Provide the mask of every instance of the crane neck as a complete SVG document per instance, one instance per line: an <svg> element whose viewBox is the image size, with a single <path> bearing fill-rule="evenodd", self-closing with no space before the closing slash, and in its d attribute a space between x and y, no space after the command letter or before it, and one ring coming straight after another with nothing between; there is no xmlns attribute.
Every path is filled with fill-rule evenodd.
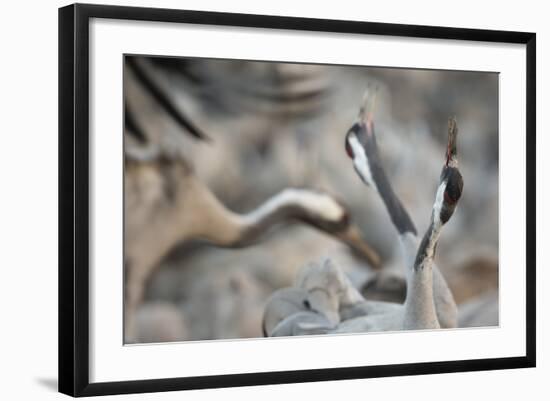
<svg viewBox="0 0 550 401"><path fill-rule="evenodd" d="M414 269L416 270L428 268L432 267L437 245L439 238L442 226L441 224L434 221L432 212L432 218L428 229L422 239L418 248L414 263Z"/></svg>
<svg viewBox="0 0 550 401"><path fill-rule="evenodd" d="M246 243L251 239L259 237L275 225L295 221L300 221L327 232L336 232L348 225L348 217L344 207L327 194L310 190L291 188L287 188L271 198L254 210L242 216L241 221L243 230L242 235L243 239Z"/></svg>
<svg viewBox="0 0 550 401"><path fill-rule="evenodd" d="M416 236L417 233L416 228L410 216L397 196L389 180L383 167L375 136L367 144L365 149L366 151L368 167L375 189L383 201L389 214L393 224L400 235L410 233Z"/></svg>
<svg viewBox="0 0 550 401"><path fill-rule="evenodd" d="M204 238L218 245L232 247L239 247L248 245L258 240L272 228L280 224L286 224L296 221L304 222L326 231L335 231L341 226L347 223L344 209L327 195L306 190L296 189L285 189L269 199L254 210L245 214L238 214L229 210L218 202L216 222L216 228L208 231Z"/></svg>
<svg viewBox="0 0 550 401"><path fill-rule="evenodd" d="M392 222L399 234L402 235L409 233L416 237L417 233L417 230L409 214L395 193L382 167L378 169L374 168L372 170L374 179L376 183L376 189L381 197L390 216Z"/></svg>

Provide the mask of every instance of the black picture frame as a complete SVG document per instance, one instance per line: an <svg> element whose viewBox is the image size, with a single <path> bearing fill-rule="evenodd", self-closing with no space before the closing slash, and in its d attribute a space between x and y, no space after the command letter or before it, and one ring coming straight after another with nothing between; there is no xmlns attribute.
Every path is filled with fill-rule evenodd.
<svg viewBox="0 0 550 401"><path fill-rule="evenodd" d="M243 386L410 375L534 367L536 363L536 307L535 303L536 257L536 169L536 37L534 33L424 26L257 15L97 5L74 4L59 9L59 292L59 391L72 396L82 396ZM526 234L526 354L520 357L403 364L258 373L93 383L89 379L89 170L89 70L89 23L91 18L169 22L210 25L344 33L476 41L523 44L526 48L526 147L527 151Z"/></svg>

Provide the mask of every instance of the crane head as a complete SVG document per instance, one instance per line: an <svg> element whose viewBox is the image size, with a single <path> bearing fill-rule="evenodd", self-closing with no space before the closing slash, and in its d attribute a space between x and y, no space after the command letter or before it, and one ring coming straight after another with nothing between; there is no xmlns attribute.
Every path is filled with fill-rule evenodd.
<svg viewBox="0 0 550 401"><path fill-rule="evenodd" d="M463 179L458 167L457 152L456 144L458 132L456 118L450 118L448 128L448 143L445 158L445 162L440 175L440 186L437 193L434 208L434 212L441 223L444 224L450 219L455 210L462 193L463 187Z"/></svg>

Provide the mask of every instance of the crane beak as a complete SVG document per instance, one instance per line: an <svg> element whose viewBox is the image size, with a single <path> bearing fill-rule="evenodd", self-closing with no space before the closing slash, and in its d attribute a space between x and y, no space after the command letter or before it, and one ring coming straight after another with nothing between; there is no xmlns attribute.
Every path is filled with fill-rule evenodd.
<svg viewBox="0 0 550 401"><path fill-rule="evenodd" d="M368 262L371 267L378 270L381 266L381 261L378 253L363 237L358 227L354 224L350 224L342 231L336 234L338 238L352 248L353 251Z"/></svg>
<svg viewBox="0 0 550 401"><path fill-rule="evenodd" d="M448 143L446 153L446 161L445 166L449 167L450 166L456 166L457 164L456 160L457 156L457 137L458 131L456 119L457 118L453 117L449 118L448 127Z"/></svg>
<svg viewBox="0 0 550 401"><path fill-rule="evenodd" d="M376 108L376 101L378 89L377 85L373 87L373 86L369 84L363 95L362 104L360 109L358 119L362 121L368 126L372 123L374 115Z"/></svg>

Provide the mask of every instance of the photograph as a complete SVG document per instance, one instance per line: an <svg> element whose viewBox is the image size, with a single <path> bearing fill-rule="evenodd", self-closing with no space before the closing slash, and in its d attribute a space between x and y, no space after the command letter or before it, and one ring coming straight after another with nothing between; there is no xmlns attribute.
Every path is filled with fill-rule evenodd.
<svg viewBox="0 0 550 401"><path fill-rule="evenodd" d="M249 339L271 337L343 335L416 330L449 330L499 327L499 73L372 66L293 63L286 62L125 54L123 63L124 205L124 323L123 344Z"/></svg>

